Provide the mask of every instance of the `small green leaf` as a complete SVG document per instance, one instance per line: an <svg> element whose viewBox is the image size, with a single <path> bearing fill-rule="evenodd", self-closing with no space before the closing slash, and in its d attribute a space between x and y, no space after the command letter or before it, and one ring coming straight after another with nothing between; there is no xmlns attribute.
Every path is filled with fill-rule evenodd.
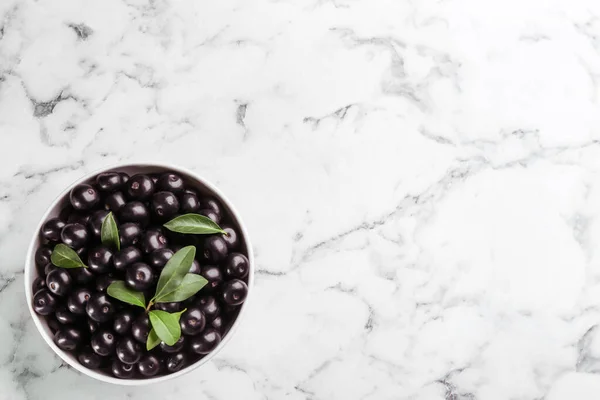
<svg viewBox="0 0 600 400"><path fill-rule="evenodd" d="M162 297L162 296L175 290L181 283L184 277L189 271L194 259L196 250L194 246L186 246L175 253L168 261L163 269L159 278L155 294L152 300Z"/></svg>
<svg viewBox="0 0 600 400"><path fill-rule="evenodd" d="M159 297L157 297L155 301L156 303L179 302L183 301L195 294L205 286L208 282L203 276L195 274L187 273L184 277L180 285L169 292L166 292Z"/></svg>
<svg viewBox="0 0 600 400"><path fill-rule="evenodd" d="M101 231L101 239L102 243L106 246L114 246L120 252L120 242L118 230L117 225L112 212L109 212L102 222Z"/></svg>
<svg viewBox="0 0 600 400"><path fill-rule="evenodd" d="M181 336L181 330L179 322L181 312L172 314L161 310L152 310L149 314L150 321L153 329L161 341L172 347Z"/></svg>
<svg viewBox="0 0 600 400"><path fill-rule="evenodd" d="M157 335L154 329L151 329L148 336L146 346L148 351L149 351L160 344L161 340L160 339Z"/></svg>
<svg viewBox="0 0 600 400"><path fill-rule="evenodd" d="M164 224L164 227L174 232L186 234L203 234L226 233L221 227L209 218L199 214L195 214L186 214L179 216Z"/></svg>
<svg viewBox="0 0 600 400"><path fill-rule="evenodd" d="M111 283L107 289L108 295L119 300L129 304L135 305L145 309L146 308L144 294L131 289L126 286L124 281L116 281Z"/></svg>
<svg viewBox="0 0 600 400"><path fill-rule="evenodd" d="M63 268L77 268L82 267L87 268L87 267L80 258L78 254L74 250L67 246L63 244L57 244L54 249L51 255L51 261L55 266Z"/></svg>

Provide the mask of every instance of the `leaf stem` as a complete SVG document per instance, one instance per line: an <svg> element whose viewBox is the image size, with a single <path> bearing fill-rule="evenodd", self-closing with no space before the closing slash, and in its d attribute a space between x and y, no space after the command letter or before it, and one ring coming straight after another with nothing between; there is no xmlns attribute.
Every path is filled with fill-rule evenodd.
<svg viewBox="0 0 600 400"><path fill-rule="evenodd" d="M154 304L152 300L150 301L149 302L146 308L146 313L148 313L149 312L152 305Z"/></svg>

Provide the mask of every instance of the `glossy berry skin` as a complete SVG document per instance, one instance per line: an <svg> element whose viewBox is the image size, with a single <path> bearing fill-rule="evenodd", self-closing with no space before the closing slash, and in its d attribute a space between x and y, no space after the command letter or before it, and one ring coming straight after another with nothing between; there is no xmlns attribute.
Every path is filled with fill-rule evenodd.
<svg viewBox="0 0 600 400"><path fill-rule="evenodd" d="M54 338L54 343L61 349L67 351L72 351L76 349L82 340L82 332L77 328L72 326L68 326L60 329L55 333Z"/></svg>
<svg viewBox="0 0 600 400"><path fill-rule="evenodd" d="M118 279L113 276L109 275L101 275L96 279L95 286L96 291L99 292L105 293L107 289L113 282L118 281L116 280Z"/></svg>
<svg viewBox="0 0 600 400"><path fill-rule="evenodd" d="M131 364L127 364L123 363L116 359L115 359L111 366L111 371L114 376L121 379L129 379L133 377L135 373L135 365Z"/></svg>
<svg viewBox="0 0 600 400"><path fill-rule="evenodd" d="M66 224L61 219L57 218L52 218L44 223L40 231L41 237L47 240L52 243L58 243L61 239L61 234L62 230Z"/></svg>
<svg viewBox="0 0 600 400"><path fill-rule="evenodd" d="M58 321L59 322L64 325L69 325L74 324L77 320L77 316L69 311L67 307L64 304L60 306L59 305L55 312L55 316Z"/></svg>
<svg viewBox="0 0 600 400"><path fill-rule="evenodd" d="M127 202L124 194L120 191L109 194L105 199L105 209L115 212L119 211Z"/></svg>
<svg viewBox="0 0 600 400"><path fill-rule="evenodd" d="M211 209L217 214L218 214L220 218L222 215L222 209L219 203L215 198L211 197L209 197L201 199L201 209Z"/></svg>
<svg viewBox="0 0 600 400"><path fill-rule="evenodd" d="M87 226L88 223L90 218L90 214L82 212L74 212L69 215L67 219L67 223L71 224L72 223L78 223L82 225Z"/></svg>
<svg viewBox="0 0 600 400"><path fill-rule="evenodd" d="M129 266L135 263L140 261L142 258L142 254L140 250L132 246L124 248L113 256L113 262L114 266L117 271L124 271Z"/></svg>
<svg viewBox="0 0 600 400"><path fill-rule="evenodd" d="M185 192L181 195L180 204L180 210L183 214L192 213L197 213L200 208L200 202L196 194L192 193Z"/></svg>
<svg viewBox="0 0 600 400"><path fill-rule="evenodd" d="M91 272L89 268L77 268L71 270L70 273L74 280L77 284L88 284L92 282L92 281L96 279L95 275Z"/></svg>
<svg viewBox="0 0 600 400"><path fill-rule="evenodd" d="M78 315L82 315L86 313L86 307L90 298L92 297L92 292L86 288L82 287L74 290L69 296L67 300L67 306L69 310L74 314Z"/></svg>
<svg viewBox="0 0 600 400"><path fill-rule="evenodd" d="M94 333L100 328L100 324L99 323L88 318L86 322L86 326L89 332L89 333L93 334Z"/></svg>
<svg viewBox="0 0 600 400"><path fill-rule="evenodd" d="M181 306L179 305L182 303L176 302L170 302L168 303L156 303L154 307L156 309L171 313L174 313L179 311Z"/></svg>
<svg viewBox="0 0 600 400"><path fill-rule="evenodd" d="M139 242L142 232L141 228L138 224L134 223L125 223L119 226L119 233L121 248L127 247L128 246L135 245Z"/></svg>
<svg viewBox="0 0 600 400"><path fill-rule="evenodd" d="M212 209L199 209L198 214L205 216L210 219L214 222L218 224L220 221L220 215L217 213Z"/></svg>
<svg viewBox="0 0 600 400"><path fill-rule="evenodd" d="M116 172L108 172L99 174L96 178L96 183L99 190L105 192L113 192L119 189L122 185L122 180L120 174Z"/></svg>
<svg viewBox="0 0 600 400"><path fill-rule="evenodd" d="M184 188L184 182L180 176L173 173L164 173L159 176L157 183L157 186L159 190L165 191L169 191L174 193L178 193L183 192Z"/></svg>
<svg viewBox="0 0 600 400"><path fill-rule="evenodd" d="M221 316L217 316L210 324L211 327L215 329L220 333L222 334L223 333L224 323L224 318Z"/></svg>
<svg viewBox="0 0 600 400"><path fill-rule="evenodd" d="M34 294L38 291L42 289L46 288L46 282L44 278L38 276L34 281L32 284L32 293Z"/></svg>
<svg viewBox="0 0 600 400"><path fill-rule="evenodd" d="M218 316L220 312L220 308L214 296L202 296L197 300L197 305L200 309L204 315L207 321L211 321Z"/></svg>
<svg viewBox="0 0 600 400"><path fill-rule="evenodd" d="M146 314L141 314L138 318L134 320L131 327L131 331L132 335L137 341L141 343L146 344L147 338L151 328L149 319Z"/></svg>
<svg viewBox="0 0 600 400"><path fill-rule="evenodd" d="M64 244L74 249L80 249L87 243L89 236L88 232L85 226L81 224L77 223L70 223L66 224L61 233L61 239Z"/></svg>
<svg viewBox="0 0 600 400"><path fill-rule="evenodd" d="M173 255L173 251L167 248L159 249L154 251L149 255L148 260L149 265L156 271L162 270L168 261Z"/></svg>
<svg viewBox="0 0 600 400"><path fill-rule="evenodd" d="M33 302L33 306L34 310L37 314L44 315L48 315L54 312L57 306L57 301L55 297L51 293L48 289L41 289L34 295Z"/></svg>
<svg viewBox="0 0 600 400"><path fill-rule="evenodd" d="M248 275L249 271L249 261L246 256L240 253L231 253L226 259L224 263L225 271L226 275L232 278L243 279Z"/></svg>
<svg viewBox="0 0 600 400"><path fill-rule="evenodd" d="M159 346L162 351L166 353L174 353L178 352L182 350L185 344L185 336L181 336L173 346L170 346L163 342L161 342Z"/></svg>
<svg viewBox="0 0 600 400"><path fill-rule="evenodd" d="M140 374L146 377L151 377L157 374L160 370L160 361L155 355L146 353L141 359L137 365Z"/></svg>
<svg viewBox="0 0 600 400"><path fill-rule="evenodd" d="M213 290L217 288L223 281L223 276L220 269L214 265L206 265L201 267L200 275L204 277L208 282L205 288Z"/></svg>
<svg viewBox="0 0 600 400"><path fill-rule="evenodd" d="M161 230L157 229L151 229L144 233L140 243L143 253L149 254L157 250L166 248L168 245L168 241L166 237Z"/></svg>
<svg viewBox="0 0 600 400"><path fill-rule="evenodd" d="M141 345L137 341L130 337L125 337L120 339L116 347L116 354L118 359L122 362L126 364L134 364L138 362L142 356L142 349Z"/></svg>
<svg viewBox="0 0 600 400"><path fill-rule="evenodd" d="M224 283L222 287L222 299L226 305L236 306L242 304L245 300L247 296L248 290L246 283L238 279L233 279Z"/></svg>
<svg viewBox="0 0 600 400"><path fill-rule="evenodd" d="M40 275L43 275L45 266L51 262L51 258L52 250L50 247L44 246L40 246L36 251L35 256L35 260L36 266Z"/></svg>
<svg viewBox="0 0 600 400"><path fill-rule="evenodd" d="M90 231L96 238L100 238L101 232L101 228L104 220L108 214L108 211L104 210L99 210L92 213L88 222L88 226Z"/></svg>
<svg viewBox="0 0 600 400"><path fill-rule="evenodd" d="M121 177L122 182L123 184L127 183L130 178L130 177L127 173L123 172L119 172L119 174Z"/></svg>
<svg viewBox="0 0 600 400"><path fill-rule="evenodd" d="M57 269L58 267L55 266L51 263L50 263L46 265L44 269L44 275L47 275L51 272Z"/></svg>
<svg viewBox="0 0 600 400"><path fill-rule="evenodd" d="M112 331L105 328L101 328L96 331L92 336L90 343L92 348L95 353L101 356L107 356L113 353L115 349L117 339L115 335Z"/></svg>
<svg viewBox="0 0 600 400"><path fill-rule="evenodd" d="M197 260L193 260L192 265L190 268L189 273L191 273L199 275L201 274L201 268L200 264Z"/></svg>
<svg viewBox="0 0 600 400"><path fill-rule="evenodd" d="M150 217L149 211L147 207L142 202L138 201L131 201L120 208L119 212L120 220L123 222L131 222L139 224L140 226L144 227L148 224Z"/></svg>
<svg viewBox="0 0 600 400"><path fill-rule="evenodd" d="M79 353L77 357L80 363L85 367L92 369L96 369L100 367L103 363L104 359L93 351L90 346L85 346Z"/></svg>
<svg viewBox="0 0 600 400"><path fill-rule="evenodd" d="M197 354L207 354L214 350L221 341L221 335L216 329L212 328L206 328L203 332L195 336L189 337L189 347L191 351Z"/></svg>
<svg viewBox="0 0 600 400"><path fill-rule="evenodd" d="M116 314L113 324L113 328L115 332L121 335L128 334L131 330L133 321L135 320L135 314L131 309L126 309Z"/></svg>
<svg viewBox="0 0 600 400"><path fill-rule="evenodd" d="M103 293L96 293L90 297L86 305L86 312L90 319L102 323L107 321L112 318L115 312L116 308L114 304L112 299L107 295Z"/></svg>
<svg viewBox="0 0 600 400"><path fill-rule="evenodd" d="M88 257L88 266L91 271L95 274L104 274L109 272L113 270L113 254L111 250L106 247L102 246L96 248L91 251Z"/></svg>
<svg viewBox="0 0 600 400"><path fill-rule="evenodd" d="M100 196L97 190L90 185L86 184L81 184L72 189L70 196L70 200L71 204L75 210L89 210L93 208L98 204L100 200Z"/></svg>
<svg viewBox="0 0 600 400"><path fill-rule="evenodd" d="M178 353L172 354L167 357L165 361L165 365L168 372L173 373L178 371L182 369L185 365L187 361L187 356L183 351Z"/></svg>
<svg viewBox="0 0 600 400"><path fill-rule="evenodd" d="M175 195L171 192L165 191L155 193L152 197L151 204L151 208L154 216L155 216L160 220L168 220L174 217L178 213L180 205L179 206L179 201Z"/></svg>
<svg viewBox="0 0 600 400"><path fill-rule="evenodd" d="M154 274L151 267L144 263L138 262L127 268L125 274L125 282L128 287L137 291L143 291L150 288L154 282Z"/></svg>
<svg viewBox="0 0 600 400"><path fill-rule="evenodd" d="M220 237L215 235L207 238L204 243L203 250L203 255L206 260L213 263L218 263L225 259L227 255L228 251L227 245L225 241Z"/></svg>
<svg viewBox="0 0 600 400"><path fill-rule="evenodd" d="M180 327L183 334L191 336L196 335L203 331L205 327L206 323L206 319L200 308L201 307L190 307L181 315L180 320Z"/></svg>
<svg viewBox="0 0 600 400"><path fill-rule="evenodd" d="M126 193L129 198L135 200L145 200L149 198L154 192L154 184L151 178L147 175L142 174L132 175L125 185L126 189Z"/></svg>
<svg viewBox="0 0 600 400"><path fill-rule="evenodd" d="M228 225L224 225L220 227L227 233L222 235L222 237L225 241L230 252L238 249L240 245L240 239L235 229L232 227Z"/></svg>

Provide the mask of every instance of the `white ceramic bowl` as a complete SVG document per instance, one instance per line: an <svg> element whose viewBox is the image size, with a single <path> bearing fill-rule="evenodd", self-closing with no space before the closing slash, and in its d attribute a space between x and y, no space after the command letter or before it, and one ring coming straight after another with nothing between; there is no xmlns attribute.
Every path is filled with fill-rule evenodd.
<svg viewBox="0 0 600 400"><path fill-rule="evenodd" d="M30 313L38 330L48 345L66 362L75 369L86 375L104 382L115 384L133 386L146 385L173 379L194 370L212 359L229 341L237 328L248 305L248 299L252 291L254 274L254 263L252 249L246 229L238 213L223 193L212 184L195 173L183 168L171 165L150 163L142 164L122 164L116 165L90 173L75 182L65 189L52 203L41 219L31 241L26 259L24 275L26 299ZM195 363L175 373L146 379L119 379L104 373L83 367L73 355L58 348L53 341L53 335L45 319L34 312L32 305L32 284L37 275L35 263L35 252L40 244L39 232L44 222L50 218L58 216L59 212L68 202L68 196L72 188L81 183L89 182L99 173L114 171L126 172L131 175L138 173L154 173L168 171L172 171L181 175L187 185L193 187L203 194L210 194L218 199L231 217L234 224L238 226L242 241L249 259L250 265L248 280L248 297L242 305L237 317L219 345L210 353Z"/></svg>

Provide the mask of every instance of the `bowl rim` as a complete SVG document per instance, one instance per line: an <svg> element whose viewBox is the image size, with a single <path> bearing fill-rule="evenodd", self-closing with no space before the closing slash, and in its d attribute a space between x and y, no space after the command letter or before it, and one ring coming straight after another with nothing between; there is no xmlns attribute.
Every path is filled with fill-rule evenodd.
<svg viewBox="0 0 600 400"><path fill-rule="evenodd" d="M254 257L250 239L245 225L239 213L232 203L218 187L205 178L187 168L175 164L155 162L124 162L106 166L88 173L71 183L53 200L44 213L36 227L28 248L24 270L24 280L26 300L28 308L37 330L45 341L61 359L73 368L83 374L103 382L125 386L143 386L166 381L177 378L198 368L208 362L221 351L234 335L247 308L254 282ZM163 169L181 173L188 176L211 191L230 211L240 228L247 252L249 263L248 288L248 295L230 329L216 348L201 359L194 363L175 373L144 379L121 379L105 375L85 367L69 358L66 352L58 348L51 337L45 330L40 316L35 313L32 306L33 293L30 281L35 266L34 255L40 229L55 208L76 185L80 184L101 173L116 170L120 168L141 168L139 167Z"/></svg>

